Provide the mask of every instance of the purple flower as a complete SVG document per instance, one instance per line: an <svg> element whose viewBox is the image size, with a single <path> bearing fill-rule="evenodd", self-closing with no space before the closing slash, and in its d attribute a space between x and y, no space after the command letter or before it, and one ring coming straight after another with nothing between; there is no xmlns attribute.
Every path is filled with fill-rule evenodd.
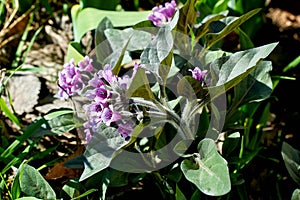
<svg viewBox="0 0 300 200"><path fill-rule="evenodd" d="M117 76L113 74L111 66L108 64L105 65L103 70L99 71L99 75L107 81L108 83L112 83L113 81L117 81L118 76L117 78Z"/></svg>
<svg viewBox="0 0 300 200"><path fill-rule="evenodd" d="M120 88L122 88L123 90L127 90L129 87L130 81L131 83L131 79L128 75L124 75L123 77L118 79L118 84L119 82Z"/></svg>
<svg viewBox="0 0 300 200"><path fill-rule="evenodd" d="M104 85L104 83L101 79L102 77L96 74L94 74L94 76L88 83L89 85L95 88L99 87Z"/></svg>
<svg viewBox="0 0 300 200"><path fill-rule="evenodd" d="M89 123L87 122L85 123L83 124L85 125L83 125L85 129L84 130L85 135L85 139L87 142L88 144L91 140L92 136L91 131L89 125Z"/></svg>
<svg viewBox="0 0 300 200"><path fill-rule="evenodd" d="M192 69L188 70L192 72L192 77L198 81L200 82L204 81L205 76L207 72L207 70L202 70L198 67L195 67L194 70L190 70Z"/></svg>
<svg viewBox="0 0 300 200"><path fill-rule="evenodd" d="M101 117L102 112L104 109L104 108L108 106L108 104L99 102L92 102L92 103L84 105L84 110L85 108L86 114L87 114L91 116L96 116Z"/></svg>
<svg viewBox="0 0 300 200"><path fill-rule="evenodd" d="M99 124L94 118L92 118L90 119L86 122L83 124L85 136L86 141L89 143L92 137L92 133L95 132L96 132L97 129Z"/></svg>
<svg viewBox="0 0 300 200"><path fill-rule="evenodd" d="M175 0L170 1L172 2L166 2L164 6L160 5L155 7L152 9L153 13L148 16L148 19L153 22L154 25L160 27L165 24L169 22L173 16L176 10L177 10L177 6Z"/></svg>
<svg viewBox="0 0 300 200"><path fill-rule="evenodd" d="M108 105L110 106L105 108L104 109L102 113L101 118L106 125L109 126L113 122L115 122L121 119L121 117L120 113L119 113L115 111L114 110L112 105Z"/></svg>
<svg viewBox="0 0 300 200"><path fill-rule="evenodd" d="M75 66L74 61L72 58L69 63L65 63L64 66L63 70L60 72L58 76L59 76L58 82L60 87L59 88L58 95L63 99L67 99L69 96L74 94L75 93L80 93L84 85L81 79L82 77L81 72L79 68Z"/></svg>
<svg viewBox="0 0 300 200"><path fill-rule="evenodd" d="M108 100L112 95L109 90L106 89L105 86L101 86L101 87L95 89L95 101L98 101L104 103L108 102Z"/></svg>
<svg viewBox="0 0 300 200"><path fill-rule="evenodd" d="M120 124L119 123L117 131L122 135L122 137L126 138L130 136L133 130L133 125L130 123L122 124L124 123Z"/></svg>
<svg viewBox="0 0 300 200"><path fill-rule="evenodd" d="M84 60L80 61L78 64L80 70L83 71L92 72L93 70L94 69L92 63L94 61L87 56L86 57L85 55Z"/></svg>

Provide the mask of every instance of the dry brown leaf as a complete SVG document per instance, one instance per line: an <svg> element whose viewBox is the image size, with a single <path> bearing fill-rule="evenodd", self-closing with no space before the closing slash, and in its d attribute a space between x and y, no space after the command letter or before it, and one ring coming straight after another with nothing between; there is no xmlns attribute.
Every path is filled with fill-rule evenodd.
<svg viewBox="0 0 300 200"><path fill-rule="evenodd" d="M66 177L67 178L71 178L69 179L75 178L80 176L82 172L82 169L70 168L65 167L64 165L67 161L83 154L84 150L84 146L82 145L83 146L79 146L76 151L66 158L61 162L59 162L55 163L53 167L49 169L48 173L45 175L45 179L50 180L54 180Z"/></svg>

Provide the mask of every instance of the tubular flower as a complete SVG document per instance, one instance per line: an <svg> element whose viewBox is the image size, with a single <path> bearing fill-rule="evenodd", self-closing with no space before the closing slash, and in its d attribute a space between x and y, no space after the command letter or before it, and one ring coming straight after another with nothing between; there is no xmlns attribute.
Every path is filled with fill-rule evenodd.
<svg viewBox="0 0 300 200"><path fill-rule="evenodd" d="M75 94L80 94L81 91L85 86L83 79L86 76L85 73L89 73L93 71L94 70L92 64L93 60L86 56L83 61L79 61L78 66L75 65L74 60L75 59L71 59L70 62L64 64L63 69L58 75L59 76L58 80L59 88L58 94L61 99L66 99L70 96L71 96Z"/></svg>
<svg viewBox="0 0 300 200"><path fill-rule="evenodd" d="M175 0L170 1L172 2L166 2L164 6L160 5L155 7L152 9L153 13L148 16L148 19L153 22L154 25L160 27L169 22L173 16L176 10L177 10L177 6Z"/></svg>
<svg viewBox="0 0 300 200"><path fill-rule="evenodd" d="M190 70L192 69L188 70L192 72L192 77L198 81L201 82L203 82L206 74L207 72L207 70L202 70L198 67L196 67L192 70Z"/></svg>
<svg viewBox="0 0 300 200"><path fill-rule="evenodd" d="M71 58L70 62L65 64L63 69L59 74L58 84L60 85L58 94L62 99L66 99L70 96L71 96L75 93L77 93L81 91L83 83L81 79L82 77L81 72L79 68L75 66L73 58L72 60Z"/></svg>
<svg viewBox="0 0 300 200"><path fill-rule="evenodd" d="M140 65L136 63L135 64L131 75L127 74L120 77L114 74L112 68L109 64L104 65L103 69L97 71L93 66L93 60L86 55L83 60L79 62L77 66L75 64L73 58L69 62L65 64L63 69L59 74L59 86L60 84L59 94L60 98L65 99L72 95L81 95L87 98L83 106L86 117L86 119L83 124L86 142L89 142L92 138L93 133L97 132L101 124L103 124L116 128L122 137L126 138L130 137L132 131L136 123L136 111L130 107L129 99L126 96L126 92L129 88L133 79L135 76ZM168 16L172 14L166 10L166 15ZM172 4L166 4L166 8L169 8Z"/></svg>

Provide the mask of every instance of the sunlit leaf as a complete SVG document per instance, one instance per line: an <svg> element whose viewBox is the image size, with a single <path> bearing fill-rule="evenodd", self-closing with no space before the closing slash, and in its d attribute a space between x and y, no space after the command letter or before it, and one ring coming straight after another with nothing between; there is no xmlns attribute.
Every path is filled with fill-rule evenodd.
<svg viewBox="0 0 300 200"><path fill-rule="evenodd" d="M81 10L79 5L74 5L72 8L72 21L74 25L74 41L79 42L84 35L89 31L97 28L98 25L101 20L106 17L111 21L114 27L122 27L131 26L139 22L146 20L148 16L153 11L114 11L102 10L90 7L82 9Z"/></svg>
<svg viewBox="0 0 300 200"><path fill-rule="evenodd" d="M80 44L81 43L76 42L70 42L68 46L66 57L66 62L68 62L72 59L74 59L74 63L76 64L80 61L84 59L84 57L82 52L82 48Z"/></svg>
<svg viewBox="0 0 300 200"><path fill-rule="evenodd" d="M23 192L27 195L42 199L56 199L56 195L54 191L50 185L49 184L37 170L31 166L27 164L24 164L18 169L22 171L20 171L20 178L19 176L20 181L20 185L22 192Z"/></svg>
<svg viewBox="0 0 300 200"><path fill-rule="evenodd" d="M190 160L184 160L181 164L181 168L187 180L195 184L199 190L208 195L215 196L219 196L223 195L227 193L231 190L231 186L229 174L229 170L227 165L227 161L218 153L215 142L211 139L206 138L202 140L199 144L198 148L199 152L199 157L195 157L195 162L191 162Z"/></svg>
<svg viewBox="0 0 300 200"><path fill-rule="evenodd" d="M138 68L136 73L130 85L130 86L126 92L126 96L127 98L134 97L139 97L143 98L147 100L151 100L155 98L154 97L150 87L148 79L145 73L145 69L141 68Z"/></svg>
<svg viewBox="0 0 300 200"><path fill-rule="evenodd" d="M2 112L12 121L17 125L20 126L20 123L16 115L13 114L15 113L12 113L10 109L7 107L6 103L2 97L0 97L0 107Z"/></svg>
<svg viewBox="0 0 300 200"><path fill-rule="evenodd" d="M101 124L97 132L93 134L90 142L87 146L84 155L86 159L84 163L84 170L80 178L80 182L90 177L104 169L108 167L113 158L113 154L121 147L126 144L126 142L123 137L119 134L115 128L105 126L104 124Z"/></svg>
<svg viewBox="0 0 300 200"><path fill-rule="evenodd" d="M239 83L247 76L257 67L266 67L261 65L258 65L259 61L265 58L271 53L278 43L272 43L266 45L247 50L238 52L233 54L229 56L222 57L218 59L211 63L211 76L212 74L211 81L211 85L213 86L208 88L211 99L216 97L233 87ZM267 65L267 70L270 67ZM264 62L263 62L263 64L269 64Z"/></svg>

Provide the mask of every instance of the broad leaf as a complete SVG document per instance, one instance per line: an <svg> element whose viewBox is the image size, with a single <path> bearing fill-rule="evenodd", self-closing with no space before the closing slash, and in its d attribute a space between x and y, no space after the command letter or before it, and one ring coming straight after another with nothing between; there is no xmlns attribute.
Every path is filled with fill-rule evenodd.
<svg viewBox="0 0 300 200"><path fill-rule="evenodd" d="M246 21L253 16L258 13L261 9L262 8L257 8L259 9L255 9L237 18L233 17L228 17L224 19L224 22L226 25L220 32L216 33L210 33L206 35L206 49L208 49L218 42L220 40L230 33L232 31L237 28ZM227 20L229 21L226 21Z"/></svg>
<svg viewBox="0 0 300 200"><path fill-rule="evenodd" d="M49 184L37 170L31 166L27 164L25 164L20 166L19 170L21 170L20 173L19 179L22 192L26 194L27 195L41 199L45 199L54 200L56 199L56 195L54 191Z"/></svg>
<svg viewBox="0 0 300 200"><path fill-rule="evenodd" d="M186 198L182 191L180 190L177 184L176 183L176 188L175 199L178 200L186 200Z"/></svg>
<svg viewBox="0 0 300 200"><path fill-rule="evenodd" d="M68 62L72 59L74 59L74 63L76 64L80 61L84 59L83 53L82 52L82 48L80 44L81 43L74 42L70 42L68 46L66 58L66 60L64 61Z"/></svg>
<svg viewBox="0 0 300 200"><path fill-rule="evenodd" d="M272 92L272 81L269 73L272 69L272 65L270 61L261 61L257 66L252 72L237 85L234 88L234 97L233 106L238 107L246 103L249 103L254 101L256 102L261 101L269 97Z"/></svg>
<svg viewBox="0 0 300 200"><path fill-rule="evenodd" d="M111 53L113 51L112 48L107 40L106 36L105 36L104 32L106 29L113 28L113 26L110 20L106 17L102 19L98 25L95 31L95 47L97 59L100 63L103 63L104 59L108 57Z"/></svg>
<svg viewBox="0 0 300 200"><path fill-rule="evenodd" d="M113 49L117 49L124 46L128 40L128 38L131 38L127 48L128 51L133 51L142 50L151 42L152 38L151 39L151 34L144 31L141 31L138 29L127 28L122 30L116 29L105 29L104 33L112 48Z"/></svg>
<svg viewBox="0 0 300 200"><path fill-rule="evenodd" d="M286 167L290 175L295 182L300 186L300 151L292 147L292 146L285 142L283 142L282 147L281 153Z"/></svg>
<svg viewBox="0 0 300 200"><path fill-rule="evenodd" d="M74 115L71 113L67 114L66 114L58 116L52 119L47 121L43 124L40 126L38 130L32 133L32 137L42 137L46 135L56 135L68 132L77 127L77 125L74 121Z"/></svg>
<svg viewBox="0 0 300 200"><path fill-rule="evenodd" d="M97 132L93 133L92 138L90 142L87 146L84 155L86 158L84 165L84 170L79 180L82 181L101 171L109 166L113 158L113 154L121 147L126 143L125 139L119 134L115 128L105 126L104 124L101 124Z"/></svg>
<svg viewBox="0 0 300 200"><path fill-rule="evenodd" d="M154 75L161 78L161 83L162 85L164 79L160 76L160 71L161 63L169 56L171 51L172 51L173 45L173 37L171 28L169 26L165 26L161 28L160 28L157 35L156 36L146 48L141 55L141 64L144 64L147 70L151 71ZM163 66L169 68L172 66ZM165 69L165 71L169 71L169 69Z"/></svg>
<svg viewBox="0 0 300 200"><path fill-rule="evenodd" d="M72 14L72 18L74 34L74 40L78 43L81 39L88 31L96 29L100 21L106 17L111 21L114 27L122 27L131 26L147 19L148 15L153 12L151 11L121 11L123 12L115 11L102 10L98 9L89 7L88 8L80 9L80 5L74 5L71 10Z"/></svg>
<svg viewBox="0 0 300 200"><path fill-rule="evenodd" d="M227 16L228 12L229 11L224 11L217 14L215 14L209 15L204 18L201 23L195 25L195 36L196 40L198 40L202 37L207 33L209 32L209 27L212 22L219 20Z"/></svg>
<svg viewBox="0 0 300 200"><path fill-rule="evenodd" d="M130 85L130 86L126 92L126 96L127 98L134 97L140 97L147 100L153 100L154 98L154 96L149 85L149 82L147 76L145 72L145 69L141 68L138 68L134 77Z"/></svg>
<svg viewBox="0 0 300 200"><path fill-rule="evenodd" d="M205 194L213 196L219 196L223 195L227 193L231 190L231 185L230 181L229 172L226 160L218 153L215 142L211 139L203 139L199 144L198 148L199 154L195 159L195 162L191 162L190 160L184 160L181 164L181 168L187 180L195 184L199 190Z"/></svg>
<svg viewBox="0 0 300 200"><path fill-rule="evenodd" d="M300 189L295 189L292 194L291 200L299 200L300 198Z"/></svg>
<svg viewBox="0 0 300 200"><path fill-rule="evenodd" d="M189 99L190 100L196 99L197 98L202 99L202 98L204 95L204 91L199 81L196 80L190 76L185 76L178 82L177 87L178 95L183 96Z"/></svg>
<svg viewBox="0 0 300 200"><path fill-rule="evenodd" d="M211 63L211 84L210 82L211 87L208 87L211 99L215 98L231 88L235 86L243 80L247 76L257 67L262 65L258 65L259 61L265 58L271 53L278 43L272 43L263 46L235 53L229 56L222 57L218 59ZM269 68L269 66L266 67Z"/></svg>

